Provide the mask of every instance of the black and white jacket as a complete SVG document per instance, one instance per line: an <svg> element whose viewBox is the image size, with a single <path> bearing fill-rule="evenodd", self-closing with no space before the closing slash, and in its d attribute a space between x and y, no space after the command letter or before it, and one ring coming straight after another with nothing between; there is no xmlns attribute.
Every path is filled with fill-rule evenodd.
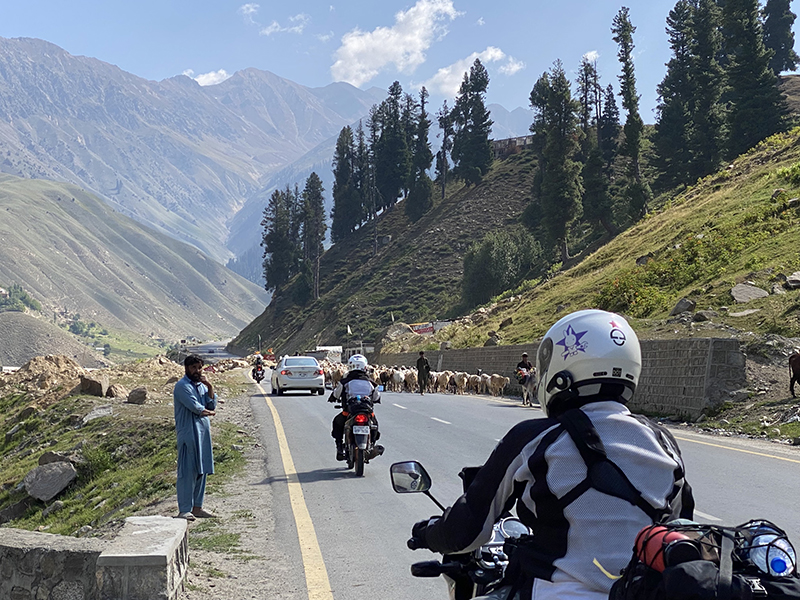
<svg viewBox="0 0 800 600"><path fill-rule="evenodd" d="M513 427L499 443L464 495L437 520L432 519L426 531L426 543L432 550L444 553L458 553L473 550L490 539L493 525L504 512L516 506L516 515L535 532L525 570L534 577L533 599L553 597L606 597L616 575L629 563L636 534L654 518L627 500L604 493L589 483L587 464L561 421L557 417L524 421ZM646 508L655 507L667 518L691 518L694 506L691 489L684 479L684 467L676 441L667 430L643 417L633 415L622 403L601 400L580 407L598 434L607 455L640 494Z"/></svg>

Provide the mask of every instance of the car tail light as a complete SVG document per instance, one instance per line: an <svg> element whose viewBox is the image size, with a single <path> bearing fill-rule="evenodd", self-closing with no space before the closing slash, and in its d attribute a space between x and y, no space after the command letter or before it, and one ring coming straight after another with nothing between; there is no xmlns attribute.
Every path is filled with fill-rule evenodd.
<svg viewBox="0 0 800 600"><path fill-rule="evenodd" d="M285 369L281 371L281 375L290 376L292 375L292 372L289 370Z"/></svg>
<svg viewBox="0 0 800 600"><path fill-rule="evenodd" d="M318 369L316 374L319 375L323 375L324 373L324 371L322 369Z"/></svg>
<svg viewBox="0 0 800 600"><path fill-rule="evenodd" d="M355 424L360 425L364 425L368 423L369 419L368 415L364 414L357 414L354 419Z"/></svg>

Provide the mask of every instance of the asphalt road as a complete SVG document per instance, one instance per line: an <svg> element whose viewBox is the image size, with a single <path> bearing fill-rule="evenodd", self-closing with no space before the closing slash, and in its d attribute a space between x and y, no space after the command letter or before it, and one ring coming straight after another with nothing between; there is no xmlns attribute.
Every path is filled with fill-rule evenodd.
<svg viewBox="0 0 800 600"><path fill-rule="evenodd" d="M366 466L364 478L358 478L335 458L335 449L330 433L330 424L337 411L321 396L297 392L267 397L254 387L251 404L270 458L268 468L274 492L276 520L281 524L279 531L297 578L312 573L309 586L320 585L319 572L326 574L332 593L311 596L338 600L430 598L447 598L444 580L413 578L409 570L411 563L437 557L426 550L410 551L404 546L414 522L440 512L429 499L417 494L398 495L392 491L388 469L393 462L414 459L423 463L433 479L432 495L447 506L462 492L457 473L464 466L481 464L505 432L522 419L542 417L541 410L520 407L518 401L485 397L430 394L383 393L383 403L375 407L386 452ZM699 435L685 430L675 430L685 457L689 479L696 493L698 521L734 525L752 518L767 518L785 528L794 542L800 544L800 522L795 493L800 487L800 450L764 442ZM290 454L295 475L286 476L285 458L280 461L281 452ZM305 503L307 519L298 518L298 502ZM319 554L309 550L309 526ZM281 449L278 429L285 433L285 443ZM281 428L276 428L273 409L277 413ZM263 390L270 391L267 377Z"/></svg>

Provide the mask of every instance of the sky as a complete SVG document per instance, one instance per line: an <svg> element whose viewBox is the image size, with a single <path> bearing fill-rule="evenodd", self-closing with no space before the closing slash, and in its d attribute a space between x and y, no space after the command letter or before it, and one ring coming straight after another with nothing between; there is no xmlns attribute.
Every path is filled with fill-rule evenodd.
<svg viewBox="0 0 800 600"><path fill-rule="evenodd" d="M417 92L424 84L430 93L434 111L446 98L451 106L465 72L478 56L490 74L487 103L497 103L509 110L529 106L529 94L535 81L559 58L573 83L582 55L595 59L604 87L610 83L618 90L619 61L609 27L621 6L628 6L634 27L635 65L642 118L648 123L656 122L657 85L663 78L670 52L665 31L666 19L676 0L495 0L395 0L256 2L221 0L0 0L0 37L35 37L54 43L74 55L90 56L117 66L139 77L157 81L184 73L204 85L214 85L242 69L255 66L311 88L343 80L363 89L376 86L385 90L396 79L406 92Z"/></svg>

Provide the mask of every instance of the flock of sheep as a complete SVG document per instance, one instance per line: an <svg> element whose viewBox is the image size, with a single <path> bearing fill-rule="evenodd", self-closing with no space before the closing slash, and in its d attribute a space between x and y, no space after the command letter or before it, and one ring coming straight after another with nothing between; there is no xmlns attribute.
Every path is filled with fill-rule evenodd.
<svg viewBox="0 0 800 600"><path fill-rule="evenodd" d="M373 380L383 386L386 392L416 392L441 393L450 392L455 394L476 393L502 397L505 389L510 383L510 378L496 374L489 375L484 373L472 374L461 372L446 371L438 372L431 371L425 389L421 391L417 368L405 367L377 365L369 365L369 375ZM348 371L347 365L323 360L322 365L326 380L334 388ZM529 404L535 390L535 384L523 386L523 404ZM536 382L533 376L530 380Z"/></svg>

